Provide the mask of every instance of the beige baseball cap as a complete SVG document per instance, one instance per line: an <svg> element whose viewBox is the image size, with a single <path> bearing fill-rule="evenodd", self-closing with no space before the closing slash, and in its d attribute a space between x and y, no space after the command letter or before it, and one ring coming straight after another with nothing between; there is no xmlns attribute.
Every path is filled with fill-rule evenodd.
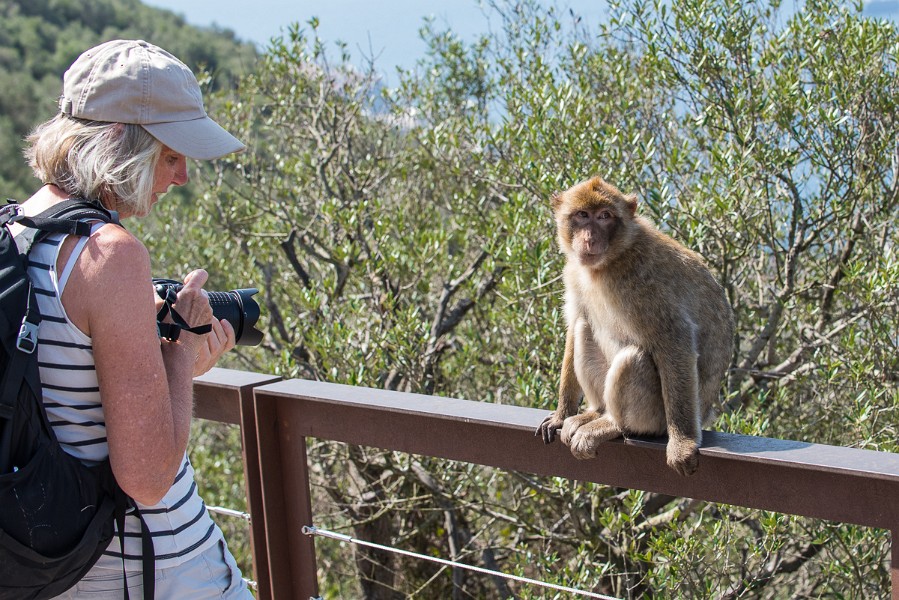
<svg viewBox="0 0 899 600"><path fill-rule="evenodd" d="M166 146L190 158L206 160L245 150L245 145L207 116L197 78L186 65L170 53L143 40L113 40L88 50L78 57L64 75L63 92L59 105L61 112L77 118L106 122L138 124Z"/></svg>

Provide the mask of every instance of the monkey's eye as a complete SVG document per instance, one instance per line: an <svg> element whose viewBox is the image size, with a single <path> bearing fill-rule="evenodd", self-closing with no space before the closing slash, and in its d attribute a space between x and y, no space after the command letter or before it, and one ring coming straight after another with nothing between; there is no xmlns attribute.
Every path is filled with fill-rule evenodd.
<svg viewBox="0 0 899 600"><path fill-rule="evenodd" d="M609 211L602 211L598 216L598 218L604 220L613 218L613 214Z"/></svg>
<svg viewBox="0 0 899 600"><path fill-rule="evenodd" d="M577 211L576 216L581 219L585 219L589 218L589 214L588 212L584 210L579 210L581 211Z"/></svg>

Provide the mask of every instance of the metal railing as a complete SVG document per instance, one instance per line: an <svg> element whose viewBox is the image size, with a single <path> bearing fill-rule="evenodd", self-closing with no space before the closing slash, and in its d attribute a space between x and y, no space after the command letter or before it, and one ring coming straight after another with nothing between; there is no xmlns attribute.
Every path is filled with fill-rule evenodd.
<svg viewBox="0 0 899 600"><path fill-rule="evenodd" d="M665 443L651 440L620 440L604 443L597 460L577 461L563 444L540 445L532 434L548 412L544 410L302 380L281 380L274 376L215 368L195 381L196 415L200 418L240 424L251 526L251 543L259 599L306 599L318 595L314 540L303 533L303 527L313 525L305 438L310 437L434 457L545 476L558 477L884 529L892 531L891 574L892 600L899 598L899 454L715 432L704 432L700 470L692 477L680 477L665 465Z"/></svg>

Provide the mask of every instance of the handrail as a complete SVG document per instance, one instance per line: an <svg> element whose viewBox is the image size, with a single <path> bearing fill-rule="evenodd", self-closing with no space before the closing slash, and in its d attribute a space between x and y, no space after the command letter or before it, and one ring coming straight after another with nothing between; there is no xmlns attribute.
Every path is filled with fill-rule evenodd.
<svg viewBox="0 0 899 600"><path fill-rule="evenodd" d="M258 467L269 571L266 592L277 598L307 598L317 595L314 541L302 533L303 525L312 525L305 440L306 436L435 457L546 476L553 476L892 530L893 537L891 575L893 599L899 598L899 454L715 432L705 432L698 472L690 477L681 477L665 465L665 441L649 439L617 440L603 444L596 460L578 461L561 442L545 446L532 434L548 412L536 409L303 380L287 380L261 384L254 389L255 426L258 430ZM235 375L216 369L205 380L197 382L198 395L215 395L208 386L222 377ZM259 501L250 505L255 523Z"/></svg>
<svg viewBox="0 0 899 600"><path fill-rule="evenodd" d="M269 571L263 503L263 493L259 465L258 446L253 391L254 387L279 380L277 376L217 368L213 368L206 374L194 379L194 414L198 418L240 425L241 429L241 449L244 468L248 511L251 516L250 525L250 542L254 571L253 578L257 583L257 594L260 599L271 599L272 595L269 585Z"/></svg>

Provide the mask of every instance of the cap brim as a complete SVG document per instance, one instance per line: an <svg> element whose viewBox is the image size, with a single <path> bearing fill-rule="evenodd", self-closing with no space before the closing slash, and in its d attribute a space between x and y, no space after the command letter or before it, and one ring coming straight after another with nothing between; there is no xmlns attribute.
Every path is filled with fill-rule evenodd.
<svg viewBox="0 0 899 600"><path fill-rule="evenodd" d="M183 121L147 124L141 126L161 142L173 150L190 158L201 160L210 160L245 150L246 146L214 121L208 117L204 117L197 119Z"/></svg>

